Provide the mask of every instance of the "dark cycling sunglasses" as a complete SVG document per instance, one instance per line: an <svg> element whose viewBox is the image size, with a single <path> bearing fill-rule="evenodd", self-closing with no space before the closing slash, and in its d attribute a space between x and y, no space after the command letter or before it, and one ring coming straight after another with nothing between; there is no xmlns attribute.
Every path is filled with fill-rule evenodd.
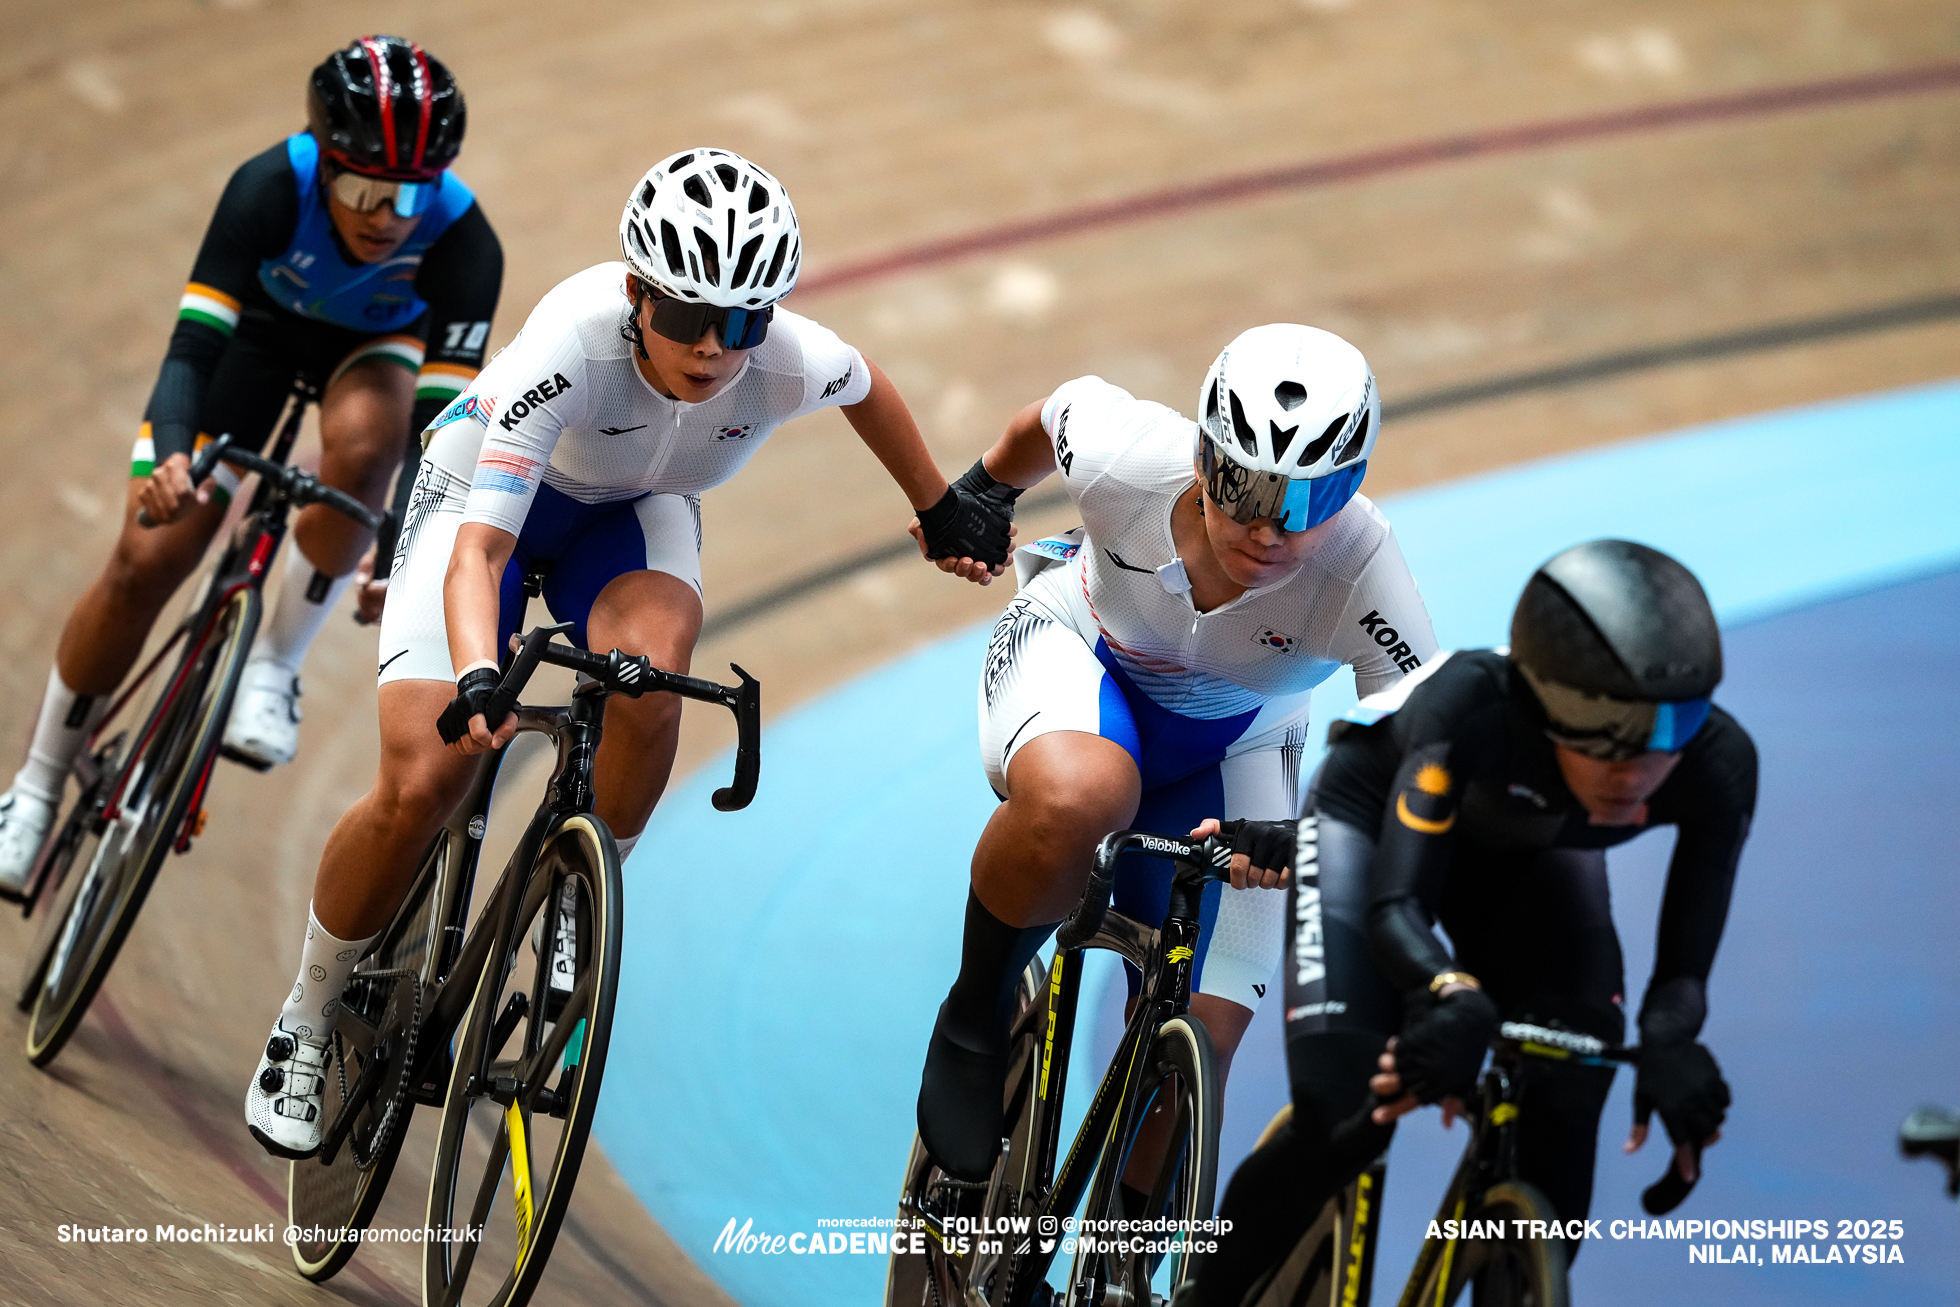
<svg viewBox="0 0 1960 1307"><path fill-rule="evenodd" d="M667 295L641 281L642 291L652 303L651 327L662 337L692 346L713 326L724 349L747 350L759 346L766 338L769 324L773 317L773 305L758 309L731 308L684 300Z"/></svg>

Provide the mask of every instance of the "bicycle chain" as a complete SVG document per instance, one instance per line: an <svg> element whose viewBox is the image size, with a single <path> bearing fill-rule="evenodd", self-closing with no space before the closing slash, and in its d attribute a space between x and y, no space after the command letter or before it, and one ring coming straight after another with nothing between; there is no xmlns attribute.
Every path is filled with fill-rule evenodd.
<svg viewBox="0 0 1960 1307"><path fill-rule="evenodd" d="M417 1037L423 995L419 968L398 968L390 970L365 973L357 978L369 981L411 979L415 982L415 994L409 1020L404 1029L404 1043L400 1061L396 1068L400 1088L390 1096L381 1119L371 1136L375 1146L364 1155L355 1131L350 1124L347 1136L347 1145L358 1167L365 1171L383 1154L400 1107L408 1094L407 1068L412 1062ZM340 1037L336 1031L336 1071L339 1083L341 1103L345 1103L348 1096L345 1074L346 1061Z"/></svg>

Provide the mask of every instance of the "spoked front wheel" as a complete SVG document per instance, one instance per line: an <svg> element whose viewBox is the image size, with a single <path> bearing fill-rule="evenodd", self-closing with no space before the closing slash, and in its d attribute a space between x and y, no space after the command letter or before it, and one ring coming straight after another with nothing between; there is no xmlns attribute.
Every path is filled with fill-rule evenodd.
<svg viewBox="0 0 1960 1307"><path fill-rule="evenodd" d="M212 628L177 671L160 704L144 724L120 773L101 782L109 789L106 812L92 816L68 855L71 865L43 924L43 943L30 953L29 975L37 979L25 1048L35 1066L50 1064L79 1025L115 959L166 854L181 835L203 790L259 620L260 595L250 588L238 590L217 612Z"/></svg>
<svg viewBox="0 0 1960 1307"><path fill-rule="evenodd" d="M1438 1255L1425 1248L1420 1289L1414 1301L1445 1306L1457 1301L1465 1285L1471 1286L1471 1307L1569 1307L1566 1248L1563 1239L1516 1235L1517 1231L1541 1228L1556 1217L1550 1203L1535 1187L1521 1181L1497 1184L1484 1192L1467 1216L1480 1224L1475 1228L1505 1231L1500 1238L1455 1241Z"/></svg>
<svg viewBox="0 0 1960 1307"><path fill-rule="evenodd" d="M1204 1227L1213 1218L1222 1096L1211 1039L1202 1022L1188 1014L1171 1018L1158 1029L1151 1053L1152 1065L1139 1090L1135 1133L1104 1155L1112 1173L1098 1177L1077 1243L1070 1301L1151 1303L1153 1282L1162 1273L1165 1300L1196 1278L1205 1242L1217 1236ZM1127 1178L1140 1193L1147 1182L1148 1195L1140 1209L1126 1209L1116 1178Z"/></svg>
<svg viewBox="0 0 1960 1307"><path fill-rule="evenodd" d="M523 1307L537 1287L570 1200L596 1110L616 996L620 942L620 875L615 842L598 818L583 814L568 819L547 837L524 890L510 948L491 947L458 1040L429 1192L422 1296L429 1307Z"/></svg>

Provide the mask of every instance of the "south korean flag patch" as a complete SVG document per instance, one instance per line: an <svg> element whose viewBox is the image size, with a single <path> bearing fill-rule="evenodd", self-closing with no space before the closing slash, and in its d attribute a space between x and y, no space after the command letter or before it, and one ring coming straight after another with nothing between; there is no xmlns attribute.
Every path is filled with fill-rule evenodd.
<svg viewBox="0 0 1960 1307"><path fill-rule="evenodd" d="M750 435L753 424L739 426L725 427L717 427L713 437L714 441L742 440Z"/></svg>
<svg viewBox="0 0 1960 1307"><path fill-rule="evenodd" d="M1295 638L1268 628L1262 628L1253 638L1255 643L1263 647L1282 654L1292 654L1295 644Z"/></svg>

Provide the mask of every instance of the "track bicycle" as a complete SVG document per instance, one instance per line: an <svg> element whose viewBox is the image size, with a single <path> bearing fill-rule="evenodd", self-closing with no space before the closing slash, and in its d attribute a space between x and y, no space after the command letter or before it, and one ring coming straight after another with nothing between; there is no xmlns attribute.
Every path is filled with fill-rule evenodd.
<svg viewBox="0 0 1960 1307"><path fill-rule="evenodd" d="M515 715L519 731L553 739L558 759L541 802L474 923L468 919L495 778L508 746L482 756L471 790L432 841L403 903L350 976L329 1053L322 1147L314 1157L290 1164L288 1202L295 1266L308 1280L325 1281L347 1264L380 1204L416 1104L443 1109L424 1222L423 1301L433 1306L522 1307L537 1289L576 1181L599 1097L617 988L623 903L617 844L593 808L593 765L610 696L666 692L729 708L739 727L734 779L711 799L721 812L744 808L753 797L759 770L759 683L736 666L740 684L729 686L655 669L644 656L594 653L552 641L568 623L514 636L486 720ZM517 699L541 663L572 669L582 677L568 707L523 706ZM537 596L542 578L530 576L525 595Z"/></svg>
<svg viewBox="0 0 1960 1307"><path fill-rule="evenodd" d="M384 516L287 462L313 390L297 384L270 458L234 447L226 434L203 448L190 469L193 484L201 484L223 462L260 478L246 514L234 529L185 617L160 648L124 686L72 765L78 797L50 828L22 888L24 916L47 904L21 978L16 1003L30 1014L25 1050L34 1066L48 1066L78 1027L118 955L167 853L186 854L205 827L207 799L215 762L222 755L263 771L266 765L227 750L220 741L262 616L264 585L294 509L319 502L375 531Z"/></svg>
<svg viewBox="0 0 1960 1307"><path fill-rule="evenodd" d="M1150 1307L1158 1266L1167 1260L1171 1290L1195 1278L1214 1205L1222 1095L1209 1032L1188 1010L1205 885L1227 878L1232 832L1201 841L1129 830L1112 833L1100 843L1083 896L1057 931L1055 961L1045 970L1037 958L1022 977L1020 1010L1011 1030L1001 1156L988 1182L962 1182L939 1171L915 1134L899 1205L898 1230L924 1230L927 1252L894 1252L887 1271L887 1307L1059 1307L1063 1304ZM1142 987L1117 1050L1058 1172L1063 1111L1084 951L1109 948L1142 972ZM1166 917L1155 929L1109 909L1118 855L1133 849L1174 862ZM1050 1289L1045 1276L1063 1241L1059 1227L1082 1206L1082 1227L1062 1290ZM1141 1173L1149 1195L1141 1208L1127 1209L1120 1189L1129 1172ZM1140 1238L1125 1234L1148 1224L1164 1227Z"/></svg>
<svg viewBox="0 0 1960 1307"><path fill-rule="evenodd" d="M1469 1287L1475 1307L1568 1307L1566 1241L1521 1233L1514 1220L1548 1222L1558 1217L1541 1191L1517 1177L1516 1136L1523 1085L1534 1063L1607 1066L1637 1062L1639 1049L1609 1045L1591 1036L1519 1022L1505 1022L1491 1042L1492 1059L1482 1078L1476 1103L1465 1107L1472 1128L1462 1158L1435 1216L1443 1230L1469 1230L1488 1237L1426 1239L1398 1301L1400 1307L1448 1307ZM1243 1307L1365 1307L1370 1300L1386 1164L1384 1152L1323 1209L1283 1263L1248 1292ZM1361 1114L1337 1127L1336 1153L1350 1153L1363 1130L1389 1137L1391 1127L1374 1126L1368 1115L1380 1102L1371 1095ZM1665 1177L1643 1197L1648 1210L1669 1210L1687 1193L1686 1181L1669 1186L1666 1176L1677 1176L1671 1161ZM1260 1140L1262 1144L1291 1117L1291 1104L1282 1108Z"/></svg>

